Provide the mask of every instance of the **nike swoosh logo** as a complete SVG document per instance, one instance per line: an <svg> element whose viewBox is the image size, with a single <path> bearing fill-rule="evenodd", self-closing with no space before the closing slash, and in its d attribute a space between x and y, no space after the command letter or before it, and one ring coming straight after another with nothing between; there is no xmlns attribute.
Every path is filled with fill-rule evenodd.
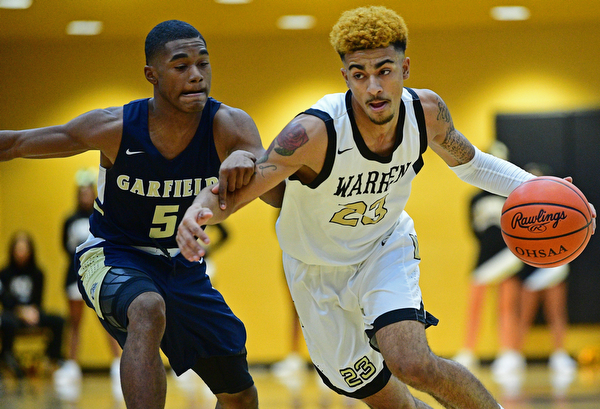
<svg viewBox="0 0 600 409"><path fill-rule="evenodd" d="M146 153L143 151L130 151L130 149L127 149L126 152L127 155L133 155L137 154Z"/></svg>
<svg viewBox="0 0 600 409"><path fill-rule="evenodd" d="M341 154L348 151L353 149L353 147L349 147L349 148L342 150L338 149L337 153L340 154Z"/></svg>

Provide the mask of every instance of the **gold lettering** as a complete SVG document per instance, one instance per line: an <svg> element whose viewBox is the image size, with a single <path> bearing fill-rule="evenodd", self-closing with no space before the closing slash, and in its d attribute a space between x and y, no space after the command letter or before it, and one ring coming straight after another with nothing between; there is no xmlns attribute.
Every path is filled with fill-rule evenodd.
<svg viewBox="0 0 600 409"><path fill-rule="evenodd" d="M194 185L194 195L198 195L202 188L202 178L198 178L194 179L195 184Z"/></svg>
<svg viewBox="0 0 600 409"><path fill-rule="evenodd" d="M129 176L125 175L119 175L116 182L118 187L123 190L128 190L129 188Z"/></svg>
<svg viewBox="0 0 600 409"><path fill-rule="evenodd" d="M144 191L143 184L143 180L137 178L133 186L130 191L133 193L135 193L141 196L145 196Z"/></svg>
<svg viewBox="0 0 600 409"><path fill-rule="evenodd" d="M156 181L150 181L149 184L147 196L150 197L160 197L158 190L160 187L160 182Z"/></svg>
<svg viewBox="0 0 600 409"><path fill-rule="evenodd" d="M206 186L210 186L218 183L218 178L216 177L211 177L207 179L206 180Z"/></svg>
<svg viewBox="0 0 600 409"><path fill-rule="evenodd" d="M165 180L164 182L164 186L163 197L170 197L171 190L173 185L173 181L171 180Z"/></svg>
<svg viewBox="0 0 600 409"><path fill-rule="evenodd" d="M181 197L181 193L182 181L180 180L175 180L175 192L173 196L174 197Z"/></svg>

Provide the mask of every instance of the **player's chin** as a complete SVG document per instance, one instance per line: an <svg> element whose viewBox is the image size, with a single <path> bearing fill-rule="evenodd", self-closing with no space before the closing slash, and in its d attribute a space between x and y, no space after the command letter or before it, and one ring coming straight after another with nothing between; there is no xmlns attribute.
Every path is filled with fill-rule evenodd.
<svg viewBox="0 0 600 409"><path fill-rule="evenodd" d="M189 112L198 112L203 110L206 104L207 99L205 94L190 96L183 94L180 99L181 106L184 111Z"/></svg>

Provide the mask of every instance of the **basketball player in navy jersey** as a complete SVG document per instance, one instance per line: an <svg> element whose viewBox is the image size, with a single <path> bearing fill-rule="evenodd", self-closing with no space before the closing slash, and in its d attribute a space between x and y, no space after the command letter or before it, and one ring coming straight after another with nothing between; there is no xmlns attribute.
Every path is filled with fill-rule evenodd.
<svg viewBox="0 0 600 409"><path fill-rule="evenodd" d="M178 230L177 240L182 253L190 260L199 260L204 253L196 238L208 239L200 226L205 223L218 223L230 213L287 179L287 183L277 229L287 281L300 319L311 358L325 383L336 392L362 400L372 408L429 408L427 404L413 397L406 384L429 394L447 408L496 409L500 406L481 383L463 366L433 354L427 343L425 328L438 320L425 310L419 287L419 248L412 221L403 209L409 197L411 181L423 166L423 153L429 145L462 180L506 197L518 185L534 176L512 164L480 151L455 129L448 109L440 97L431 91L406 89L403 84L409 76L410 61L405 55L408 31L401 17L385 7L364 7L344 13L331 32L331 43L342 58L342 75L349 89L347 93L327 95L289 123L271 144L265 156L258 161L256 174L249 184L228 194L224 202L210 188L203 191L188 210Z"/></svg>
<svg viewBox="0 0 600 409"><path fill-rule="evenodd" d="M0 161L15 158L63 157L91 150L101 150L98 195L90 221L90 237L77 248L76 259L80 289L87 304L94 309L105 328L122 345L121 378L127 408L144 409L165 408L166 374L159 352L159 346L165 352L174 371L179 375L191 368L199 374L217 397L219 408L258 408L258 399L253 380L248 371L245 346L246 334L244 325L231 311L220 294L211 286L203 260L188 261L179 252L175 238L176 227L200 190L218 182L234 190L248 183L254 172L256 159L265 153L255 124L245 112L225 105L209 97L211 82L211 66L205 40L195 28L185 22L171 20L159 24L150 31L145 42L146 64L145 77L154 87L154 98L136 100L122 107L95 110L84 114L63 125L29 130L0 132ZM281 190L264 196L265 201L277 205L281 199Z"/></svg>

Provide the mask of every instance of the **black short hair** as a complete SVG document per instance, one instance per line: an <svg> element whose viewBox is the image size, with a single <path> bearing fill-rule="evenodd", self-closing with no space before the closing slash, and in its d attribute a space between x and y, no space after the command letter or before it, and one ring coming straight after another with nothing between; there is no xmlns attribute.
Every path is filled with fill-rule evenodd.
<svg viewBox="0 0 600 409"><path fill-rule="evenodd" d="M199 38L206 44L205 40L198 30L188 23L178 20L169 20L160 23L153 28L146 37L145 44L145 48L146 64L148 64L154 57L168 42L181 39L195 38Z"/></svg>

